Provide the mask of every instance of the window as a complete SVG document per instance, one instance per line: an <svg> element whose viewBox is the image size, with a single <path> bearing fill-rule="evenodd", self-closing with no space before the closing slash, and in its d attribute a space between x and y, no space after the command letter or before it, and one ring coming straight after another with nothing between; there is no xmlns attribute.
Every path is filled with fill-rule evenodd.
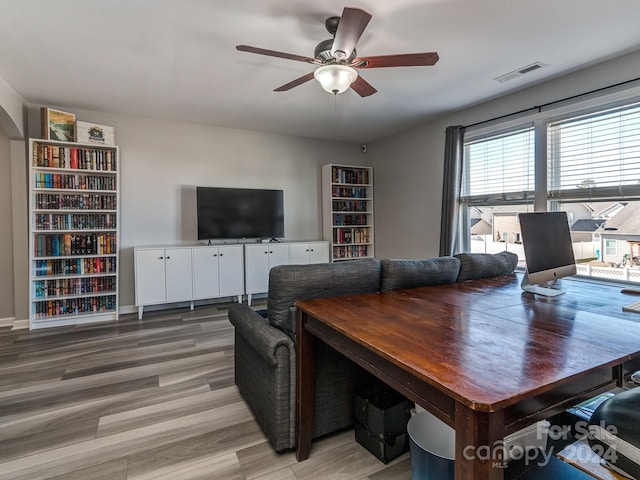
<svg viewBox="0 0 640 480"><path fill-rule="evenodd" d="M628 197L640 197L640 106L635 105L568 119L549 124L548 128L549 182L549 198L555 200L581 200L597 198L605 198L618 199Z"/></svg>
<svg viewBox="0 0 640 480"><path fill-rule="evenodd" d="M518 253L522 266L524 262L517 213L536 209L567 212L579 274L640 282L640 267L624 259L640 256L640 222L634 219L640 218L640 103L637 96L621 104L618 96L616 105L597 106L592 99L587 110L570 112L565 106L561 117L558 110L531 115L528 119L507 129L498 125L493 132L488 128L467 131L465 141L462 188L460 199L463 223L461 245L469 245L468 251L493 253L505 249ZM495 233L491 235L470 234L465 229L464 220L477 221L474 215L488 223Z"/></svg>
<svg viewBox="0 0 640 480"><path fill-rule="evenodd" d="M465 144L461 202L467 205L483 205L521 203L533 200L534 184L534 134L533 125L524 129L470 142Z"/></svg>
<svg viewBox="0 0 640 480"><path fill-rule="evenodd" d="M483 221L489 227L488 231L478 231L468 237L469 241L463 240L463 245L469 245L469 251L479 253L495 253L506 250L515 252L524 261L524 255L519 240L519 225L517 216L519 212L531 210L534 197L534 126L530 124L504 132L465 143L463 168L461 204L464 211L462 217L469 217L472 222Z"/></svg>

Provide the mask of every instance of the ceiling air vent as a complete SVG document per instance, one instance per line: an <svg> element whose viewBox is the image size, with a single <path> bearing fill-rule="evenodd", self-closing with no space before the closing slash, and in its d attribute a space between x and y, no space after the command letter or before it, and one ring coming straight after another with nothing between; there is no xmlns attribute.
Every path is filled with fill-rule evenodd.
<svg viewBox="0 0 640 480"><path fill-rule="evenodd" d="M493 79L501 83L511 80L541 68L547 67L548 65L538 61L526 66L520 68L514 71L505 74Z"/></svg>

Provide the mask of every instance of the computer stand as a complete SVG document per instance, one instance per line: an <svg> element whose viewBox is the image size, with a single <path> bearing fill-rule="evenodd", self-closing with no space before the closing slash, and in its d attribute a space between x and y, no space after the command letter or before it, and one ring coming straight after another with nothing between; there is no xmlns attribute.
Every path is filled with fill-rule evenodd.
<svg viewBox="0 0 640 480"><path fill-rule="evenodd" d="M525 272L521 283L521 287L523 291L549 297L554 297L565 293L563 290L531 284L529 280L528 274Z"/></svg>

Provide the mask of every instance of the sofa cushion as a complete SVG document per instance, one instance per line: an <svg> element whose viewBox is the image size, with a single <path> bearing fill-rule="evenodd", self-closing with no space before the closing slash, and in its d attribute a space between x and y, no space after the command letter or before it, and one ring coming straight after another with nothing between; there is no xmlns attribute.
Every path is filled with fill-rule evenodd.
<svg viewBox="0 0 640 480"><path fill-rule="evenodd" d="M517 254L506 251L495 254L475 253L461 253L453 255L460 260L460 269L457 281L460 282L475 279L494 277L505 275L513 273L518 263L518 258Z"/></svg>
<svg viewBox="0 0 640 480"><path fill-rule="evenodd" d="M332 263L296 265L283 265L274 267L270 270L267 306L269 322L274 326L283 330L292 337L295 335L295 315L292 309L296 300L374 292L378 291L380 286L380 262L372 258L362 259Z"/></svg>
<svg viewBox="0 0 640 480"><path fill-rule="evenodd" d="M460 262L457 258L451 257L439 257L427 259L384 259L380 260L381 268L381 291L385 291L392 290L455 282L459 274Z"/></svg>

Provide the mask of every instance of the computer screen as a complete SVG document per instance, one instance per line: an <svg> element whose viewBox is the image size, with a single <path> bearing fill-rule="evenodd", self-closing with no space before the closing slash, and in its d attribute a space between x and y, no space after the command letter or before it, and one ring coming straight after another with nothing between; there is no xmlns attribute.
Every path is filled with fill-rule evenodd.
<svg viewBox="0 0 640 480"><path fill-rule="evenodd" d="M560 278L576 274L575 259L567 216L565 212L540 212L536 213L519 213L519 219L527 270L522 286L525 291L531 291L542 295L553 296L564 293L561 289L543 287L553 283Z"/></svg>

